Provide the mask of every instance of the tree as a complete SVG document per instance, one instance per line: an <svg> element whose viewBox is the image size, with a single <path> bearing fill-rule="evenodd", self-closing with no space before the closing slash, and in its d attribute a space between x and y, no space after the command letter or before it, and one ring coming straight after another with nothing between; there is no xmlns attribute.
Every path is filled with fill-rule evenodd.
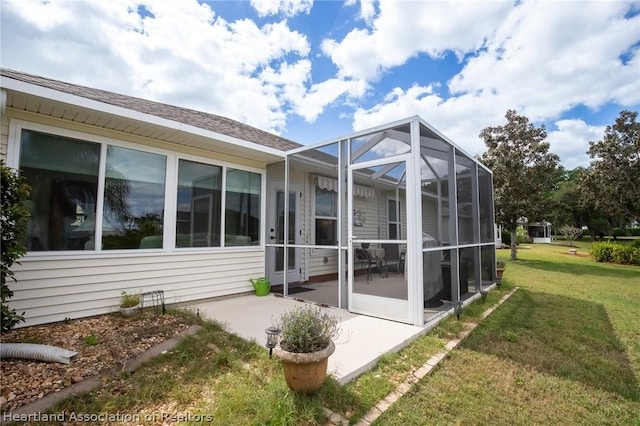
<svg viewBox="0 0 640 426"><path fill-rule="evenodd" d="M565 238L569 243L569 247L573 247L573 241L577 239L581 236L583 232L580 228L568 226L564 226L560 228L560 232Z"/></svg>
<svg viewBox="0 0 640 426"><path fill-rule="evenodd" d="M0 274L1 318L0 317L2 331L10 330L18 323L24 320L23 316L8 307L8 300L13 296L13 292L7 285L8 278L16 281L12 270L10 269L15 262L27 252L26 248L22 242L27 230L29 213L24 204L29 196L29 187L19 175L12 169L5 165L4 161L0 160L2 209L0 214L1 220L1 270Z"/></svg>
<svg viewBox="0 0 640 426"><path fill-rule="evenodd" d="M592 159L591 166L593 175L591 179L585 183L585 188L590 192L591 200L597 208L614 217L622 217L626 223L640 219L640 124L637 120L638 112L623 110L615 121L615 124L607 126L602 140L597 142L590 142L590 148L587 152Z"/></svg>
<svg viewBox="0 0 640 426"><path fill-rule="evenodd" d="M559 157L555 154L549 152L549 143L545 141L547 134L544 126L536 127L532 125L527 117L518 115L515 110L508 110L505 115L508 122L504 125L484 128L480 134L488 149L479 159L493 171L495 198L496 221L507 229L512 235L516 235L518 220L524 218L536 220L542 218L551 202L551 192L561 172L558 167ZM511 259L515 260L517 256L516 238L511 239Z"/></svg>
<svg viewBox="0 0 640 426"><path fill-rule="evenodd" d="M579 167L573 170L564 171L561 179L552 195L553 205L548 216L555 229L559 229L564 226L582 228L586 226L589 230L593 242L597 235L608 233L616 224L614 219L601 210L598 210L592 201L593 192L585 187L591 178L591 169Z"/></svg>

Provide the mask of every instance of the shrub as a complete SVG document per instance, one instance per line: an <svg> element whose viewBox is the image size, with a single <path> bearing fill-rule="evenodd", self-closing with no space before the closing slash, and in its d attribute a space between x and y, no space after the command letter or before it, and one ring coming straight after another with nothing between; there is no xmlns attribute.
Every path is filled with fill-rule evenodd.
<svg viewBox="0 0 640 426"><path fill-rule="evenodd" d="M524 243L529 242L529 236L526 230L522 227L517 227L516 232L517 244L521 244Z"/></svg>
<svg viewBox="0 0 640 426"><path fill-rule="evenodd" d="M280 347L286 351L296 353L309 353L318 351L324 349L329 345L329 341L336 337L339 332L338 321L336 317L322 312L320 308L309 305L282 314L279 321L275 324L281 331L281 338Z"/></svg>
<svg viewBox="0 0 640 426"><path fill-rule="evenodd" d="M123 308L130 308L136 306L141 303L140 302L141 297L139 293L127 293L126 291L122 291L121 293L120 302L120 307Z"/></svg>
<svg viewBox="0 0 640 426"><path fill-rule="evenodd" d="M634 228L630 228L629 231L630 235L633 236L640 236L640 227L636 227Z"/></svg>
<svg viewBox="0 0 640 426"><path fill-rule="evenodd" d="M0 276L1 280L1 316L0 321L2 331L10 330L18 323L24 321L23 314L18 314L15 310L8 307L8 301L13 295L13 291L9 288L7 282L8 278L15 281L14 273L10 268L25 254L27 250L23 243L27 230L29 213L24 204L28 200L30 188L21 176L13 169L5 165L4 161L0 160L1 178L1 196L2 200L1 221L1 272Z"/></svg>
<svg viewBox="0 0 640 426"><path fill-rule="evenodd" d="M635 246L635 244L620 244L608 241L598 242L592 244L592 254L597 262L610 262L622 264L640 265L640 247Z"/></svg>
<svg viewBox="0 0 640 426"><path fill-rule="evenodd" d="M511 235L509 231L503 230L501 234L503 244L510 246L511 244Z"/></svg>

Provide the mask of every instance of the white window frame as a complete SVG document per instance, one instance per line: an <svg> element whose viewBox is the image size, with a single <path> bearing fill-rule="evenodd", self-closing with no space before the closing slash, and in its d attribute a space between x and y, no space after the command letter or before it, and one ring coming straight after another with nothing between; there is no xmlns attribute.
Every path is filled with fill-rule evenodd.
<svg viewBox="0 0 640 426"><path fill-rule="evenodd" d="M101 250L99 246L92 250L54 251L33 251L26 254L25 259L33 257L41 258L48 257L57 259L63 257L75 258L100 255L102 257L121 257L124 253L128 256L145 255L152 253L170 253L187 252L243 251L264 249L265 240L266 190L266 170L205 157L196 156L138 143L61 127L14 118L10 118L9 125L7 156L7 165L18 170L19 165L22 130L34 131L88 142L101 144L100 168L99 172L97 209L102 213L103 205L104 183L107 145L115 146L166 156L165 191L163 233L163 248L149 249ZM223 179L221 230L222 245L218 247L175 248L178 171L179 159L222 167ZM228 168L261 174L260 230L259 243L255 245L224 247L225 226L224 221L226 182L226 174ZM96 214L96 240L102 237L102 214Z"/></svg>

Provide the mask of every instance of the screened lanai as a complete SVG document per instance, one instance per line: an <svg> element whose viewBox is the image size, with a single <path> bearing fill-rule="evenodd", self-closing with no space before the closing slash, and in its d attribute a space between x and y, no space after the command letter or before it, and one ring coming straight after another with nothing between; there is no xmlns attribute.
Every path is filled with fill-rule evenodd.
<svg viewBox="0 0 640 426"><path fill-rule="evenodd" d="M266 270L274 288L288 296L346 309L352 312L418 325L422 325L495 282L495 256L492 172L462 150L418 116L313 146L303 147L288 152L285 160L271 165L267 168L267 219Z"/></svg>

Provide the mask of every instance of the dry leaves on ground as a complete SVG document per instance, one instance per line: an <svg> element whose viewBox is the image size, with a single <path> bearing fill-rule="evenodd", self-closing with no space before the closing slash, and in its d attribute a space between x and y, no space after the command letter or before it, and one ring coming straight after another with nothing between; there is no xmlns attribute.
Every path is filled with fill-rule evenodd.
<svg viewBox="0 0 640 426"><path fill-rule="evenodd" d="M146 311L131 317L123 317L118 313L52 324L14 329L2 335L2 343L31 343L51 345L78 352L77 357L68 365L57 363L20 359L2 359L0 363L1 370L0 405L4 411L10 411L92 376L122 369L125 363L150 348L181 332L190 325L189 320L183 317L169 314L159 315Z"/></svg>

